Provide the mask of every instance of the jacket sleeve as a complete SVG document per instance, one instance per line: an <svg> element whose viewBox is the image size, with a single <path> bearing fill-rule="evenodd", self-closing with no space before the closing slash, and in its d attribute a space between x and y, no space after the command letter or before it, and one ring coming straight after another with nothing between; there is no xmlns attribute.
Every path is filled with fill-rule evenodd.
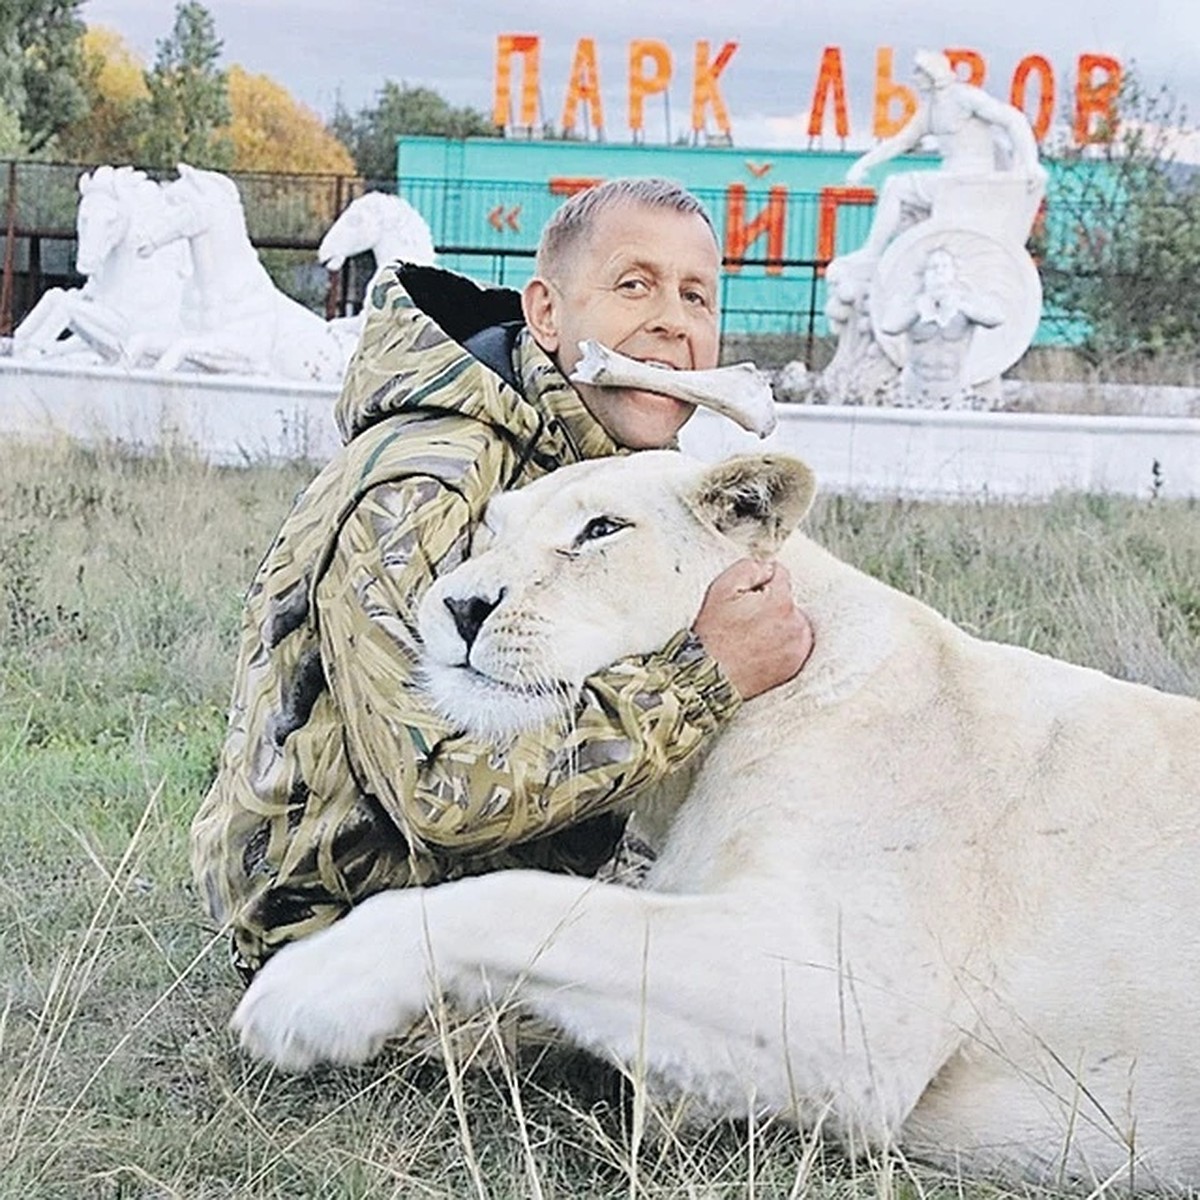
<svg viewBox="0 0 1200 1200"><path fill-rule="evenodd" d="M430 477L415 477L371 489L347 522L316 593L325 675L345 721L348 752L362 780L414 845L476 855L537 838L609 809L678 768L742 703L727 677L690 632L682 629L660 653L621 661L587 680L569 733L545 728L522 734L501 749L471 739L430 709L416 682L418 646L415 621L421 599L437 574L453 568L465 552L469 533L469 507L457 493ZM449 551L432 557L458 528Z"/></svg>

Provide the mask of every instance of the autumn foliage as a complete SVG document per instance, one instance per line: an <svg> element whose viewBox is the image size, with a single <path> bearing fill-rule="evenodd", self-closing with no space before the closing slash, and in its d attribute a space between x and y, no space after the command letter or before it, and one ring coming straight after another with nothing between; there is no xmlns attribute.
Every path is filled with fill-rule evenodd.
<svg viewBox="0 0 1200 1200"><path fill-rule="evenodd" d="M316 114L295 99L284 87L265 75L252 74L235 64L226 73L229 124L214 131L221 142L232 144L232 162L219 164L193 163L198 166L218 165L242 172L356 174L352 155ZM94 25L83 34L82 47L90 112L63 132L60 147L67 157L87 162L144 163L154 134L146 67L117 31Z"/></svg>
<svg viewBox="0 0 1200 1200"><path fill-rule="evenodd" d="M265 75L251 74L235 64L228 71L228 88L232 119L227 131L234 145L233 170L296 173L323 173L353 175L356 168L348 150L326 127L318 115L294 99L284 87Z"/></svg>
<svg viewBox="0 0 1200 1200"><path fill-rule="evenodd" d="M83 34L80 47L84 74L83 84L89 107L87 114L67 127L60 135L60 148L66 157L98 162L125 163L137 158L149 98L144 65L116 31L102 26L91 26Z"/></svg>

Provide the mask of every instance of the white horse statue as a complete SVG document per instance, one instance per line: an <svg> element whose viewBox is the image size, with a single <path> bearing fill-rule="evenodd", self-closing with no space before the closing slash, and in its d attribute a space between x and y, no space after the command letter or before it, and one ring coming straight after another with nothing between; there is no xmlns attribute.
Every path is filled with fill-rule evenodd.
<svg viewBox="0 0 1200 1200"><path fill-rule="evenodd" d="M425 219L408 201L389 192L365 192L357 199L351 200L317 246L317 257L327 271L339 271L350 256L371 251L374 257L374 270L367 284L367 294L386 265L397 262L416 263L432 266L437 256L433 251L433 234ZM328 324L340 342L348 360L359 340L365 317L360 312L353 317L336 317Z"/></svg>
<svg viewBox="0 0 1200 1200"><path fill-rule="evenodd" d="M339 271L348 257L370 251L374 257L374 270L366 289L368 293L383 269L397 260L433 266L436 257L430 227L418 211L409 202L391 193L368 192L352 201L325 234L317 250L317 258L331 272ZM364 320L363 313L352 316L336 318L329 322L330 328L341 341L347 360L358 343Z"/></svg>
<svg viewBox="0 0 1200 1200"><path fill-rule="evenodd" d="M136 367L142 340L166 343L181 334L181 295L191 267L186 245L175 244L147 257L138 253L142 229L165 211L166 199L162 189L142 172L126 165L118 168L105 165L81 176L78 185L81 197L77 215L76 269L88 279L77 289L52 288L45 293L14 333L13 357L69 356Z"/></svg>
<svg viewBox="0 0 1200 1200"><path fill-rule="evenodd" d="M247 234L244 213L236 185L225 175L180 163L178 179L163 186L168 203L160 217L147 226L139 251L148 256L161 247L184 238L190 247L194 271L183 296L182 317L185 332L165 346L155 362L158 369L171 370L184 366L202 370L262 374L293 380L337 382L342 378L345 357L338 339L319 316L277 289L263 266Z"/></svg>
<svg viewBox="0 0 1200 1200"><path fill-rule="evenodd" d="M325 234L316 252L319 260L330 272L339 270L346 259L353 255L370 251L374 256L376 272L385 265L398 260L428 265L436 262L431 229L418 211L401 197L385 192L368 192L351 202Z"/></svg>

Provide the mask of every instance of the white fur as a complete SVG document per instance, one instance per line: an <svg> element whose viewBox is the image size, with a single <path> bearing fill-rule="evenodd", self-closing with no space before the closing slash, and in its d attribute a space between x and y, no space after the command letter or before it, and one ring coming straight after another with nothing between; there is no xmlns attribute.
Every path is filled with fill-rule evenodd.
<svg viewBox="0 0 1200 1200"><path fill-rule="evenodd" d="M282 951L261 972L234 1016L245 1047L287 1069L362 1060L427 1008L435 985L465 1003L512 994L581 1044L634 1063L742 1114L751 1095L758 1106L824 1124L856 1147L893 1145L956 1169L1046 1180L1200 1186L1200 1046L1195 1027L1200 974L1200 705L1023 650L973 639L921 604L861 574L796 534L779 550L816 632L816 650L797 680L745 704L703 760L644 891L531 872L509 872L372 898L334 927ZM778 458L709 469L668 454L645 454L557 473L497 503L494 542L433 589L421 623L452 661L452 640L438 627L446 596L509 589L479 633L477 670L576 683L605 662L658 644L693 617L708 579L762 536L779 512L748 518L733 501L767 479L775 507L802 506L807 478ZM580 545L577 533L599 514L633 522L619 534Z"/></svg>

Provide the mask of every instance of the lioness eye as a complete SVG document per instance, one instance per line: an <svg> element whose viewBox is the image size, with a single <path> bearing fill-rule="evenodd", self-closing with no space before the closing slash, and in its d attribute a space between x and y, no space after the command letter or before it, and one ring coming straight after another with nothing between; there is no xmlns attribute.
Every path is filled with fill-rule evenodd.
<svg viewBox="0 0 1200 1200"><path fill-rule="evenodd" d="M610 536L627 527L629 523L606 516L600 516L590 520L575 540L577 544Z"/></svg>

